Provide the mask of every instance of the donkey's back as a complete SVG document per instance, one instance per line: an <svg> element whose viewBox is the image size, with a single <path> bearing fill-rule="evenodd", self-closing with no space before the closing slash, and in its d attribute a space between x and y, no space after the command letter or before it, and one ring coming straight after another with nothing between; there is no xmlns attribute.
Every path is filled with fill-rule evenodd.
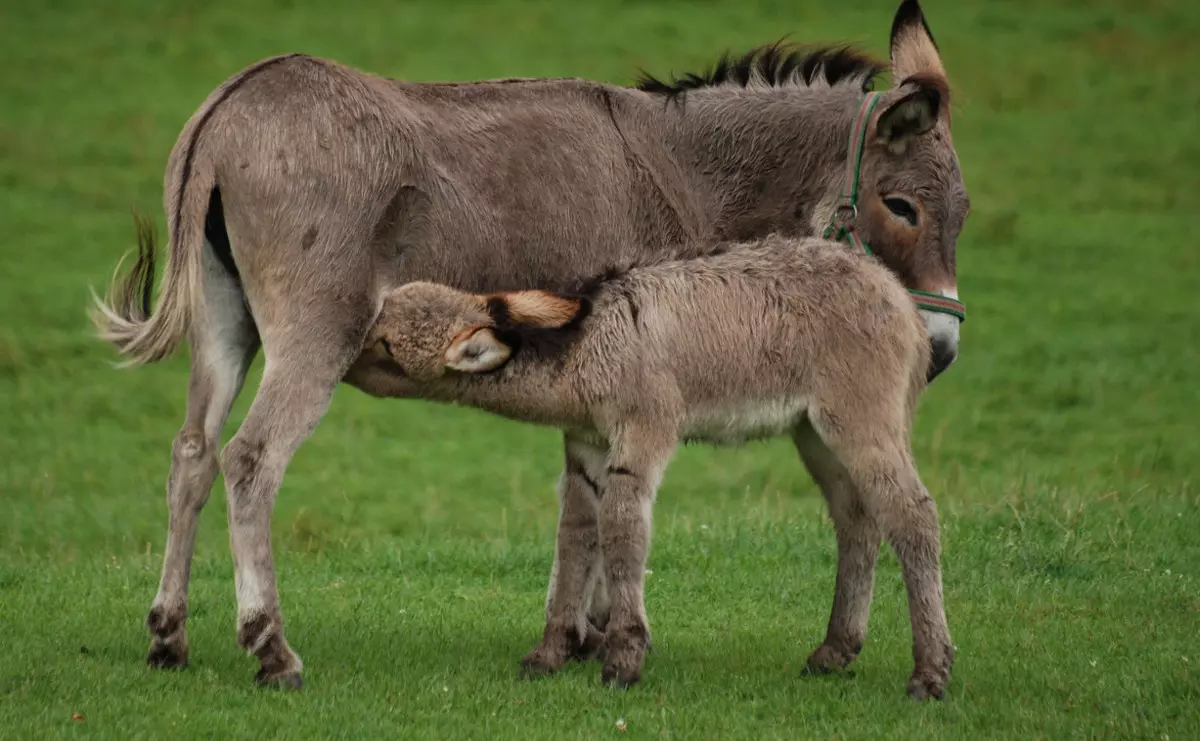
<svg viewBox="0 0 1200 741"><path fill-rule="evenodd" d="M168 185L188 188L187 173L211 167L238 267L249 250L271 254L251 259L276 267L290 258L339 273L350 249L367 252L374 283L384 286L427 279L473 290L535 286L553 288L601 268L604 261L638 256L668 242L680 242L702 231L703 209L689 201L657 214L647 204L662 201L661 189L676 195L696 191L658 147L648 143L662 110L637 91L580 79L500 80L465 83L414 83L388 79L324 59L295 55L266 60L241 72L215 91L183 130L170 161ZM298 256L295 244L313 245L328 230L327 249ZM232 232L251 219L271 230ZM364 232L370 239L349 239L348 231ZM325 230L312 216L319 215L333 229ZM183 201L167 199L168 213ZM334 219L357 221L340 229ZM621 248L637 249L637 255L619 253Z"/></svg>

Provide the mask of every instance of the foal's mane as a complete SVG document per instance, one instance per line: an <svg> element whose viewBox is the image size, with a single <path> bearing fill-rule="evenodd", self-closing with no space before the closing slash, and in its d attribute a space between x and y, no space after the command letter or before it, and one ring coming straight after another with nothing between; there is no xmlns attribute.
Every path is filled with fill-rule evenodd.
<svg viewBox="0 0 1200 741"><path fill-rule="evenodd" d="M730 241L716 241L714 242L684 243L667 246L654 256L643 256L608 265L602 271L576 281L567 286L562 295L593 301L612 284L621 282L631 274L645 268L704 259L724 255L742 244Z"/></svg>
<svg viewBox="0 0 1200 741"><path fill-rule="evenodd" d="M755 48L736 58L726 53L709 69L701 73L688 73L667 82L643 72L636 84L636 89L673 98L691 90L723 86L742 87L770 87L859 84L865 92L887 65L850 46L836 47L801 48L781 41Z"/></svg>

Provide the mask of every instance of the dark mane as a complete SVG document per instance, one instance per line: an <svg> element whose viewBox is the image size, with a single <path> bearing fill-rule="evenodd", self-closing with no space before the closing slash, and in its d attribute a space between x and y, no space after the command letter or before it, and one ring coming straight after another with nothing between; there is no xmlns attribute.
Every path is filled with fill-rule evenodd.
<svg viewBox="0 0 1200 741"><path fill-rule="evenodd" d="M667 263L681 262L722 255L737 247L738 243L727 241L702 241L694 243L685 243L667 246L654 255L644 256L609 265L601 272L571 283L560 293L567 296L595 301L601 292L611 285L624 279L631 273L640 269L653 267Z"/></svg>
<svg viewBox="0 0 1200 741"><path fill-rule="evenodd" d="M674 98L690 90L725 85L747 87L756 82L775 87L794 85L810 86L822 79L828 85L861 81L863 91L868 90L876 77L887 66L863 52L850 47L823 47L805 50L782 42L756 48L735 59L726 53L708 70L700 74L690 73L666 82L643 72L636 84L637 89Z"/></svg>
<svg viewBox="0 0 1200 741"><path fill-rule="evenodd" d="M558 361L566 356L566 352L578 339L592 314L595 302L605 293L625 302L625 308L633 322L637 323L640 310L633 291L620 283L639 269L670 263L719 256L737 247L737 242L698 242L668 246L662 254L611 264L599 273L573 282L556 292L560 296L580 301L579 311L567 324L556 328L535 327L513 321L504 300L496 296L488 300L488 311L496 325L493 333L513 350L513 357L534 358L541 361Z"/></svg>

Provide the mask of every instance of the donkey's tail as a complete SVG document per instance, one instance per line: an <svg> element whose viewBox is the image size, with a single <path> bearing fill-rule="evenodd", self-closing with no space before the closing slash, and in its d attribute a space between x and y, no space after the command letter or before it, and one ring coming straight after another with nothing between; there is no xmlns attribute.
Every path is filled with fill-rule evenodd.
<svg viewBox="0 0 1200 741"><path fill-rule="evenodd" d="M112 343L125 358L120 366L129 367L156 362L171 355L190 327L193 301L200 282L204 224L210 193L214 185L212 173L185 167L175 186L180 195L177 208L170 215L172 235L158 305L151 310L158 249L154 227L150 218L135 213L138 239L137 257L130 271L122 277L119 263L105 300L94 295L91 317L100 338Z"/></svg>

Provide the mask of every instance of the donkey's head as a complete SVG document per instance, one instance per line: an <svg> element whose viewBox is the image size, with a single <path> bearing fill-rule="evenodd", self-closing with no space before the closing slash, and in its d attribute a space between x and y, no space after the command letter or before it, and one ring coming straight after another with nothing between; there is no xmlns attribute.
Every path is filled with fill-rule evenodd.
<svg viewBox="0 0 1200 741"><path fill-rule="evenodd" d="M379 346L403 371L406 376L418 382L431 381L443 376L448 370L470 373L484 373L502 367L527 338L536 333L560 329L580 320L588 308L585 300L534 290L489 294L476 294L459 291L441 284L415 281L394 289L385 296L381 312L367 339L367 346Z"/></svg>
<svg viewBox="0 0 1200 741"><path fill-rule="evenodd" d="M891 57L892 89L883 93L868 122L858 186L858 229L871 247L908 288L957 299L956 272L956 243L969 209L969 200L950 133L949 84L935 43L916 0L906 0L897 11L891 34ZM957 355L960 320L948 314L922 311L933 343L933 376L945 369Z"/></svg>
<svg viewBox="0 0 1200 741"><path fill-rule="evenodd" d="M892 89L877 94L869 90L885 65L854 49L821 48L805 51L778 44L755 50L739 58L723 57L710 71L665 82L648 76L639 83L639 89L686 105L671 107L678 145L692 169L713 191L713 230L723 239L746 240L777 231L789 235L822 234L836 212L847 226L846 213L854 212L854 229L910 290L955 297L955 247L969 204L950 135L949 85L936 47L917 0L904 0L895 14L891 36ZM933 376L945 368L957 355L958 321L953 315L924 312L934 348ZM857 198L854 209L844 207L848 180L854 183ZM847 149L848 133L862 133L860 159L857 146ZM938 304L938 298L928 297L927 305Z"/></svg>

